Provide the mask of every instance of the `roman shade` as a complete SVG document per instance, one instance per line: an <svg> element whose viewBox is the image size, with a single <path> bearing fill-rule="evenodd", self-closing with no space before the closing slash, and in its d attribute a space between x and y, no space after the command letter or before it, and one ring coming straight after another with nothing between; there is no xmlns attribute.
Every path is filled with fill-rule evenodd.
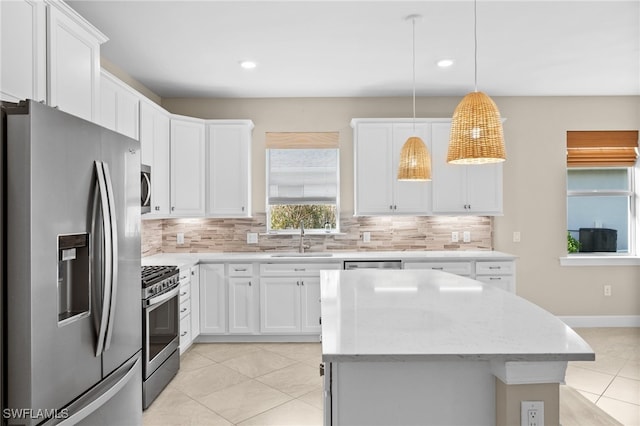
<svg viewBox="0 0 640 426"><path fill-rule="evenodd" d="M630 131L567 131L567 167L629 167L634 165L637 159L638 137L638 130L632 130Z"/></svg>
<svg viewBox="0 0 640 426"><path fill-rule="evenodd" d="M308 204L336 204L338 195L338 132L321 132L317 133L267 133L266 137L267 153L267 205L291 204L295 205Z"/></svg>

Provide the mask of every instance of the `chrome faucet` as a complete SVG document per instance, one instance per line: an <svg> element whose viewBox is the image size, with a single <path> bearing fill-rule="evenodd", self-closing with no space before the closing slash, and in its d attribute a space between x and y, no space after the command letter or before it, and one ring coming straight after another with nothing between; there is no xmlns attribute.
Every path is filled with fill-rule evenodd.
<svg viewBox="0 0 640 426"><path fill-rule="evenodd" d="M304 241L304 234L305 236L304 229L304 225L302 219L300 222L300 238L299 249L299 253L304 253L305 248Z"/></svg>

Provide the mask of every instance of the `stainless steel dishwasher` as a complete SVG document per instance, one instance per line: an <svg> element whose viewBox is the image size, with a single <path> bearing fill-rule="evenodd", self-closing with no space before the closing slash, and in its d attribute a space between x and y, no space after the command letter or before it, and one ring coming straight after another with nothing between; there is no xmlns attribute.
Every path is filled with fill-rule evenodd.
<svg viewBox="0 0 640 426"><path fill-rule="evenodd" d="M402 260L367 260L353 261L345 260L344 263L344 270L367 269L402 269Z"/></svg>

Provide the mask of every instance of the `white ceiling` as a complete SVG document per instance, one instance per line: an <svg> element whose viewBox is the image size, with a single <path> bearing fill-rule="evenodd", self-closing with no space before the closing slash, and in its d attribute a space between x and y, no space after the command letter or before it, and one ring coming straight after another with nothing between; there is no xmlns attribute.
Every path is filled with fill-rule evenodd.
<svg viewBox="0 0 640 426"><path fill-rule="evenodd" d="M331 97L354 96L409 96L412 89L412 23L404 18L412 14L423 15L416 23L416 83L418 96L443 95L461 96L474 89L474 3L470 1L278 1L129 1L67 0L69 4L110 38L102 47L102 55L161 97ZM640 95L640 0L562 1L477 0L478 50L478 89L495 96ZM257 61L257 69L241 70L238 62L246 59ZM456 62L448 69L437 68L436 60L450 58Z"/></svg>

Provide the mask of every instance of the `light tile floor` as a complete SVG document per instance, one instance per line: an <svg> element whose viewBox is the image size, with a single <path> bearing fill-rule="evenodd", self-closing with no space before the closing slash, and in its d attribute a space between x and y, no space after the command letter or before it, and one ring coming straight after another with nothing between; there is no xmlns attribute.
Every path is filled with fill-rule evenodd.
<svg viewBox="0 0 640 426"><path fill-rule="evenodd" d="M145 426L168 425L296 425L322 425L322 381L318 371L321 355L320 343L220 343L215 344L196 344L181 357L181 369L176 377L143 415L143 422ZM566 383L625 426L640 426L640 328L591 328L576 330L596 351L596 362L571 362L567 370Z"/></svg>
<svg viewBox="0 0 640 426"><path fill-rule="evenodd" d="M566 374L566 384L576 389L589 400L593 402L605 412L626 426L640 426L640 328L585 328L576 330L591 346L596 354L596 362L570 362Z"/></svg>

